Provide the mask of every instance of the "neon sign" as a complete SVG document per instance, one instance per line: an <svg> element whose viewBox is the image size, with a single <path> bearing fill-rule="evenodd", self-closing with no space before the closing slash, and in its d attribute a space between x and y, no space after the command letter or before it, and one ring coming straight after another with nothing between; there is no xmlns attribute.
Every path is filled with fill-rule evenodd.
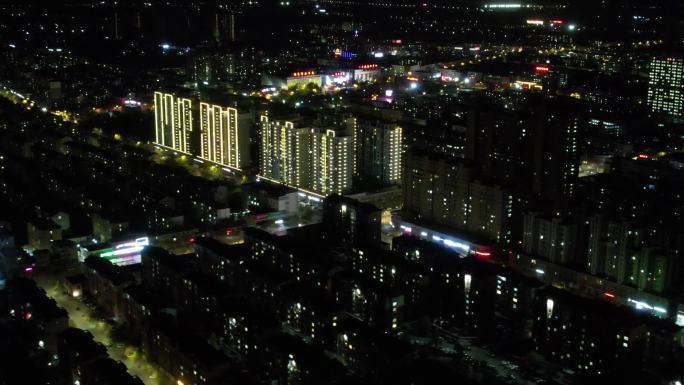
<svg viewBox="0 0 684 385"><path fill-rule="evenodd" d="M359 66L358 69L377 69L378 67L378 65L376 64L364 64Z"/></svg>
<svg viewBox="0 0 684 385"><path fill-rule="evenodd" d="M315 71L311 71L304 71L294 72L292 77L314 76L312 75L315 75Z"/></svg>
<svg viewBox="0 0 684 385"><path fill-rule="evenodd" d="M487 251L483 251L477 250L473 253L477 256L487 258L491 256L492 255L491 252Z"/></svg>
<svg viewBox="0 0 684 385"><path fill-rule="evenodd" d="M110 249L106 249L98 255L99 257L107 259L115 265L120 266L135 264L141 262L141 251L150 244L148 237L141 237L129 242L121 243Z"/></svg>

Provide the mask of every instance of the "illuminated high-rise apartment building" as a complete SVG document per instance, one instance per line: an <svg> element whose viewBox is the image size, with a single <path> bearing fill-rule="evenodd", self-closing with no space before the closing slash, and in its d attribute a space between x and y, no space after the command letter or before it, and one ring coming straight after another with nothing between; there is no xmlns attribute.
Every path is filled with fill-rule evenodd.
<svg viewBox="0 0 684 385"><path fill-rule="evenodd" d="M154 92L155 116L155 143L172 149L180 152L191 153L190 139L193 128L193 122L192 101L186 98L178 97L172 94L158 92Z"/></svg>
<svg viewBox="0 0 684 385"><path fill-rule="evenodd" d="M462 159L452 158L420 151L407 152L403 185L404 210L419 219L446 226L464 230L500 244L510 244L512 240L510 231L518 221L515 206L515 198L512 191L499 185L486 183L475 178L477 170L471 163Z"/></svg>
<svg viewBox="0 0 684 385"><path fill-rule="evenodd" d="M654 112L665 114L678 119L684 118L684 58L671 58L654 58L651 62L648 95L648 103Z"/></svg>
<svg viewBox="0 0 684 385"><path fill-rule="evenodd" d="M402 164L403 142L402 127L395 123L376 119L357 118L352 120L353 143L355 156L354 167L354 172L356 179L364 188L373 187L383 187L401 184L402 176Z"/></svg>
<svg viewBox="0 0 684 385"><path fill-rule="evenodd" d="M260 167L262 176L282 183L286 185L306 189L310 188L311 160L311 128L297 127L294 122L283 120L272 120L264 114L260 118L261 141L260 154Z"/></svg>
<svg viewBox="0 0 684 385"><path fill-rule="evenodd" d="M344 194L350 192L352 185L353 163L353 139L350 135L345 135L333 129L315 129L312 133L311 147L312 173L311 186L312 190L323 195L335 194Z"/></svg>
<svg viewBox="0 0 684 385"><path fill-rule="evenodd" d="M249 113L241 113L235 108L222 106L199 101L199 103L187 98L178 97L172 94L160 92L154 92L155 116L155 143L170 149L184 153L197 156L205 160L230 167L240 169L250 163L249 132L253 119Z"/></svg>
<svg viewBox="0 0 684 385"><path fill-rule="evenodd" d="M200 157L207 160L235 168L240 168L243 163L242 161L241 142L245 142L248 138L242 138L238 129L239 123L237 108L224 107L201 102L199 107L200 125Z"/></svg>

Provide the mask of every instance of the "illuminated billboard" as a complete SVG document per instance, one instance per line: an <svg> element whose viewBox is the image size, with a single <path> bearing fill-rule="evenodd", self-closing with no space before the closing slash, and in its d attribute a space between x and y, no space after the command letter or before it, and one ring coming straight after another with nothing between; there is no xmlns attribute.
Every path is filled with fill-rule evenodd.
<svg viewBox="0 0 684 385"><path fill-rule="evenodd" d="M344 71L338 71L325 76L325 85L346 85L350 82L351 78L351 73Z"/></svg>
<svg viewBox="0 0 684 385"><path fill-rule="evenodd" d="M82 262L88 257L94 255L109 260L113 265L122 266L131 265L141 263L141 252L145 247L150 245L149 238L146 236L114 243L95 244L83 246L79 246L79 256Z"/></svg>
<svg viewBox="0 0 684 385"><path fill-rule="evenodd" d="M547 65L536 65L534 69L536 73L546 73L550 72L550 67Z"/></svg>

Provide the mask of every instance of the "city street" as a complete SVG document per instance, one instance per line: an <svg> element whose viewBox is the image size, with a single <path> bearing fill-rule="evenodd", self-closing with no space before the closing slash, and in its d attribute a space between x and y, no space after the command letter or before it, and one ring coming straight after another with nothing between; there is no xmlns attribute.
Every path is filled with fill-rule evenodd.
<svg viewBox="0 0 684 385"><path fill-rule="evenodd" d="M89 331L96 341L106 346L110 358L125 364L129 373L138 377L147 385L170 385L175 383L171 376L155 365L147 361L138 347L130 346L112 340L111 335L112 326L103 319L98 319L93 316L93 311L77 298L72 297L66 294L60 282L60 277L49 275L35 276L36 283L45 290L48 296L52 298L69 313L70 326Z"/></svg>

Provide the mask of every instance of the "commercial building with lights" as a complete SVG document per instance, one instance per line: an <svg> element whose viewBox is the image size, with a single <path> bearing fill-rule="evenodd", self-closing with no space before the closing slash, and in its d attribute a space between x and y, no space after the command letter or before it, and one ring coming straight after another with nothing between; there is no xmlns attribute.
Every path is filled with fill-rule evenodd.
<svg viewBox="0 0 684 385"><path fill-rule="evenodd" d="M648 103L654 112L663 114L679 120L684 119L684 58L666 57L668 58L653 58L650 65L650 70L648 96Z"/></svg>
<svg viewBox="0 0 684 385"><path fill-rule="evenodd" d="M376 80L380 74L380 70L378 64L363 64L354 69L353 75L353 80L356 82L367 82Z"/></svg>
<svg viewBox="0 0 684 385"><path fill-rule="evenodd" d="M264 86L275 87L279 89L285 89L293 87L301 88L312 85L322 87L324 82L324 75L319 74L316 70L310 69L304 70L296 70L284 73L262 74L261 84Z"/></svg>
<svg viewBox="0 0 684 385"><path fill-rule="evenodd" d="M141 263L141 254L143 249L150 244L148 236L141 237L125 238L115 242L92 244L83 245L79 246L78 252L80 261L84 261L91 256L96 256L107 260L117 266L123 266Z"/></svg>
<svg viewBox="0 0 684 385"><path fill-rule="evenodd" d="M323 85L323 76L317 73L313 70L309 70L305 71L297 71L293 72L291 76L287 77L285 83L288 88L293 87L302 87L307 86L311 84L320 87Z"/></svg>

